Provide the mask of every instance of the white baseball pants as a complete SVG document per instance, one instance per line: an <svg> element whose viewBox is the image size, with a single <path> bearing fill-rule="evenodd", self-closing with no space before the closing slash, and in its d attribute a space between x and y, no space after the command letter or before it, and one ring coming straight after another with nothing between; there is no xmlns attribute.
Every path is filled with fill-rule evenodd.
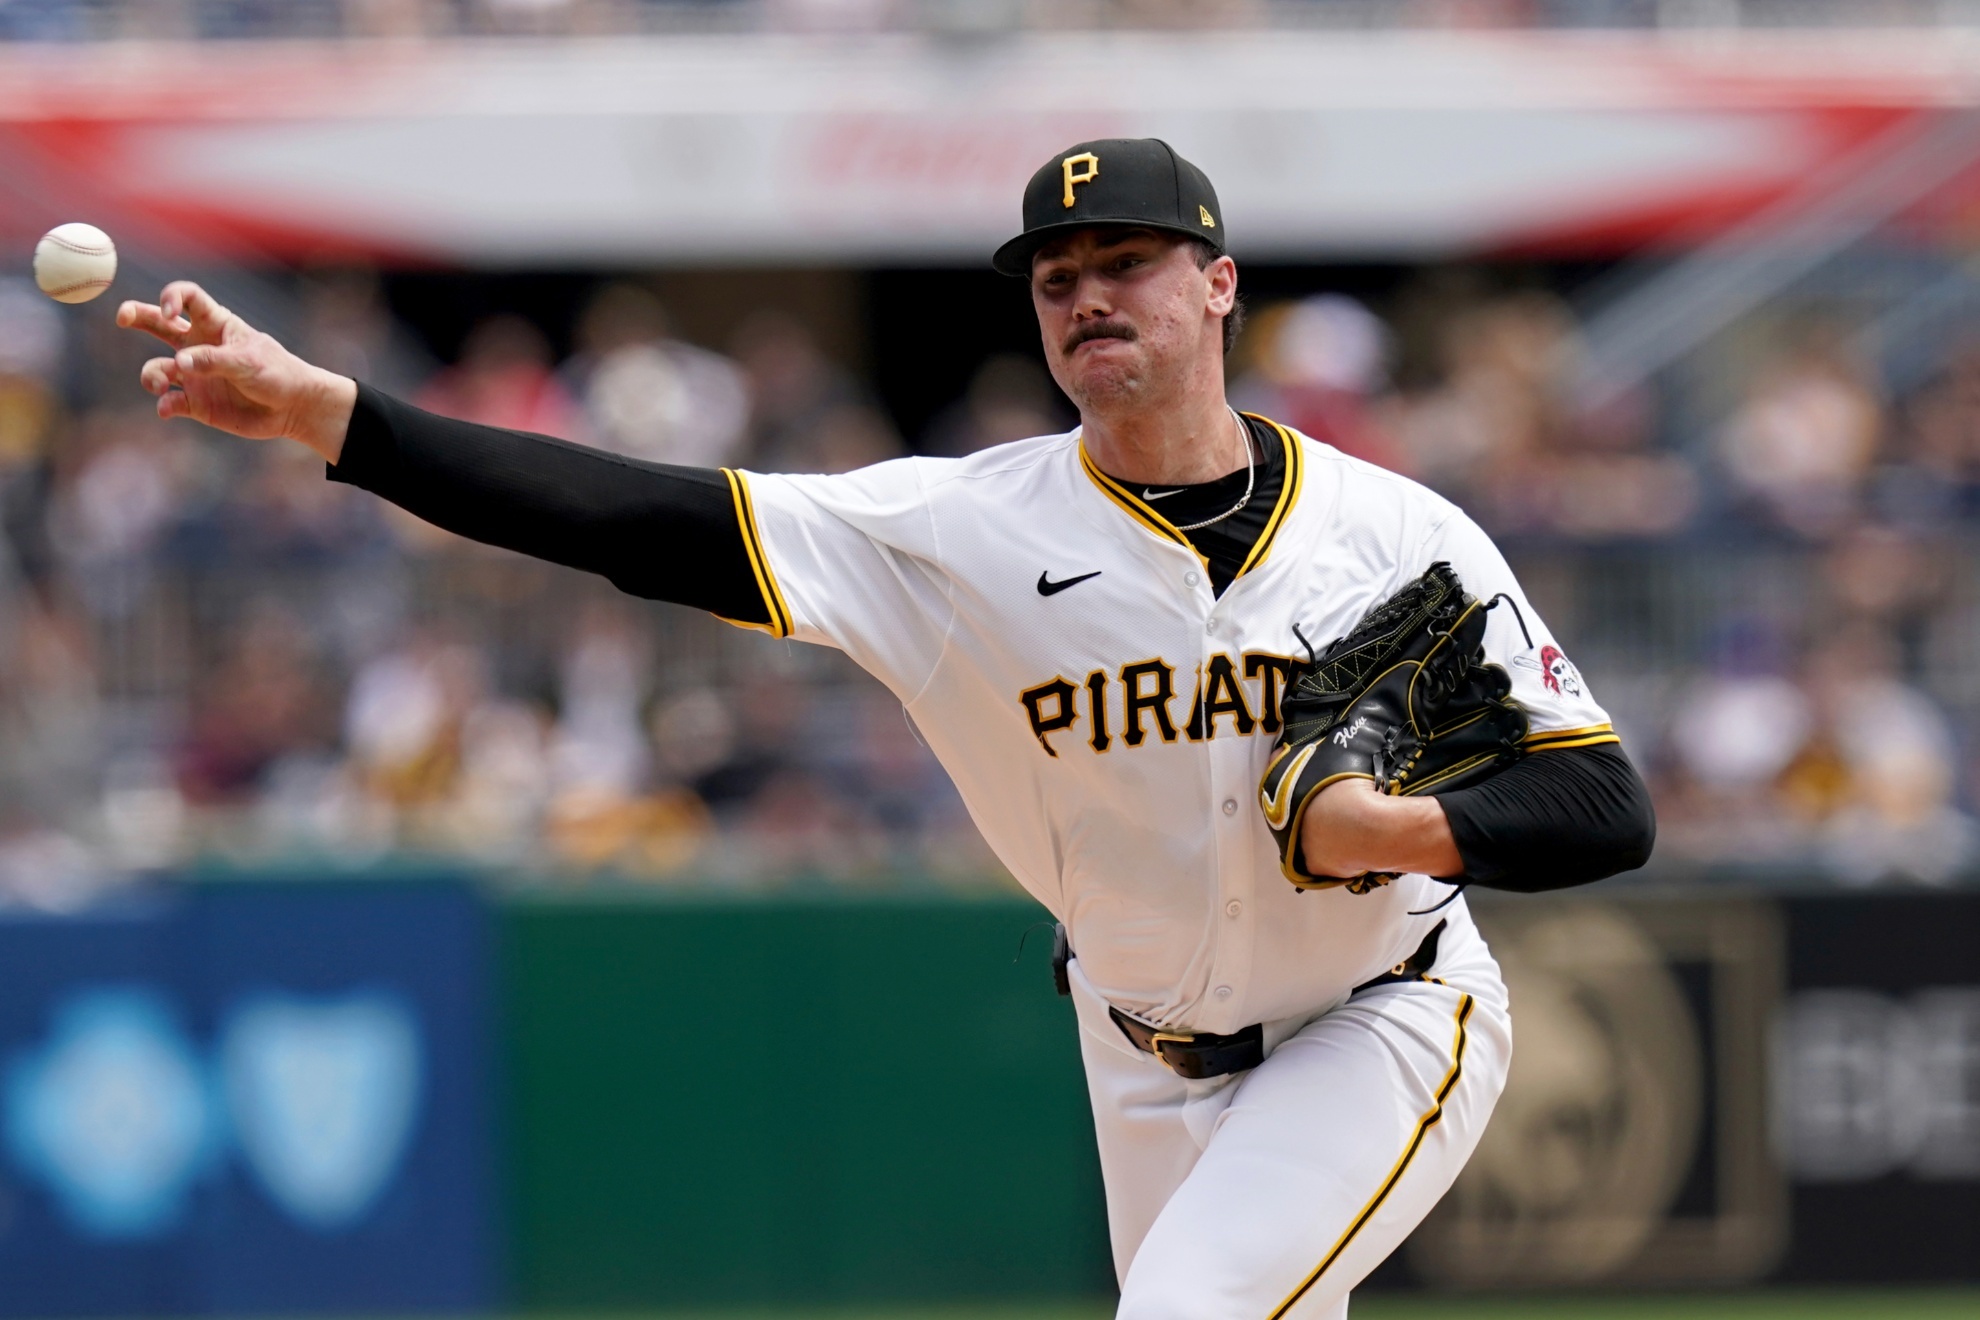
<svg viewBox="0 0 1980 1320"><path fill-rule="evenodd" d="M1073 960L1070 971L1096 1128L1121 1299L1117 1320L1344 1320L1351 1288L1394 1250L1444 1195L1475 1148L1506 1080L1511 1044L1506 992L1496 966L1461 900L1451 906L1431 980L1379 986L1308 1018L1265 1025L1266 1062L1246 1074L1187 1082L1127 1040Z"/></svg>

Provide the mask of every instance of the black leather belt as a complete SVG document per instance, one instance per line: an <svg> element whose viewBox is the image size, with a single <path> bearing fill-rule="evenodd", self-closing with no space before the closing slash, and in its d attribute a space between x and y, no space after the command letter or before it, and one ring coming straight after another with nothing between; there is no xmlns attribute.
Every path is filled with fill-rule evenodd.
<svg viewBox="0 0 1980 1320"><path fill-rule="evenodd" d="M1109 1012L1112 1019L1136 1047L1155 1056L1179 1076L1189 1079L1211 1078L1254 1068L1263 1062L1262 1024L1255 1024L1228 1035L1171 1032L1142 1022L1109 1005Z"/></svg>
<svg viewBox="0 0 1980 1320"><path fill-rule="evenodd" d="M1382 985L1424 979L1436 962L1441 934L1446 927L1447 921L1440 920L1418 947L1408 958L1385 973L1354 987L1351 995Z"/></svg>
<svg viewBox="0 0 1980 1320"><path fill-rule="evenodd" d="M1152 1054L1180 1077L1194 1080L1212 1078L1254 1068L1263 1062L1262 1024L1254 1024L1231 1034L1170 1032L1141 1021L1110 1005L1109 1015L1135 1047ZM1412 955L1385 973L1355 987L1352 994L1383 985L1423 979L1435 964L1440 937L1446 923L1440 920Z"/></svg>

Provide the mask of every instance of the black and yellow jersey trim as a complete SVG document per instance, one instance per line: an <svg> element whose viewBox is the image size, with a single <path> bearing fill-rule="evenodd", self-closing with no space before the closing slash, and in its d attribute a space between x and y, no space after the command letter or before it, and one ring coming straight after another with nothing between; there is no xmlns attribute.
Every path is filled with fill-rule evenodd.
<svg viewBox="0 0 1980 1320"><path fill-rule="evenodd" d="M1235 577L1242 577L1244 573L1264 562L1300 493L1303 476L1303 455L1298 439L1280 424L1260 415L1247 413L1241 415L1270 427L1278 435L1285 447L1285 466L1279 499L1263 530Z"/></svg>
<svg viewBox="0 0 1980 1320"><path fill-rule="evenodd" d="M1262 531L1233 580L1265 561L1299 494L1303 475L1303 457L1299 443L1294 435L1278 423L1254 414L1242 414L1268 426L1278 435L1285 448L1285 469L1278 500ZM1189 549L1209 568L1209 560L1189 539L1187 535L1124 485L1103 472L1092 459L1082 440L1078 449L1080 463L1087 475L1111 501L1152 533Z"/></svg>
<svg viewBox="0 0 1980 1320"><path fill-rule="evenodd" d="M1080 463L1088 476L1106 496L1131 517L1156 535L1189 549L1208 565L1207 558L1202 555L1184 533L1132 492L1099 469L1081 441L1078 450Z"/></svg>
<svg viewBox="0 0 1980 1320"><path fill-rule="evenodd" d="M1621 742L1609 722L1571 729L1536 731L1528 734L1522 744L1525 751L1560 750Z"/></svg>
<svg viewBox="0 0 1980 1320"><path fill-rule="evenodd" d="M1467 1024L1476 1004L1471 994L1462 994L1455 1012L1455 1034L1450 1068L1435 1093L1431 1107L1420 1117L1410 1140L1383 1182L1316 1267L1270 1314L1269 1320L1281 1320L1311 1289L1344 1252L1364 1226L1372 1219L1391 1193L1419 1150L1427 1132L1441 1120L1445 1102L1461 1078L1467 1039Z"/></svg>
<svg viewBox="0 0 1980 1320"><path fill-rule="evenodd" d="M742 627L758 629L780 638L788 637L792 630L791 615L777 583L761 538L745 476L740 471L724 468L722 472L728 481L751 570L762 597L768 622L754 622L725 617L724 621Z"/></svg>

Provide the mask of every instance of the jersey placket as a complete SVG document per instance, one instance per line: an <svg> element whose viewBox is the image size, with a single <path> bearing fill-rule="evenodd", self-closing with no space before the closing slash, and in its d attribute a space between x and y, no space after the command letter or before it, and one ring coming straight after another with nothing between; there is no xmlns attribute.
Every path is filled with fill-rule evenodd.
<svg viewBox="0 0 1980 1320"><path fill-rule="evenodd" d="M1216 865L1216 909L1212 915L1212 953L1207 1009L1217 1031L1235 1031L1250 1021L1239 1021L1241 1007L1249 995L1249 967L1251 963L1251 923L1255 918L1255 905L1251 900L1251 825L1249 775L1251 760L1246 739L1237 737L1228 717L1216 721L1204 711L1204 756L1210 760L1210 794ZM1210 597L1210 582L1202 582L1196 590L1205 621L1198 661L1198 683L1207 683L1211 660L1221 653L1239 659L1229 642L1239 632L1228 615L1229 589L1225 601Z"/></svg>
<svg viewBox="0 0 1980 1320"><path fill-rule="evenodd" d="M1251 1023L1242 1010L1249 997L1256 913L1254 885L1253 755L1249 740L1236 736L1227 717L1220 724L1202 711L1203 751L1208 763L1216 889L1211 917L1211 954L1203 1012L1205 1029L1227 1034ZM1235 581L1219 600L1206 576L1200 572L1190 589L1203 622L1198 653L1197 701L1201 702L1212 659L1220 654L1242 659L1234 642L1240 631L1229 611L1230 596L1243 584Z"/></svg>
<svg viewBox="0 0 1980 1320"><path fill-rule="evenodd" d="M1204 1029L1226 1034L1252 1023L1245 1007L1251 996L1256 943L1258 854L1255 784L1263 762L1253 739L1243 738L1202 710L1203 749L1208 761L1216 887L1211 915L1211 959L1199 1017ZM1241 668L1243 629L1238 612L1244 598L1260 591L1255 573L1263 568L1272 545L1292 513L1301 492L1303 463L1295 440L1273 422L1287 453L1278 509L1238 575L1218 598L1206 569L1184 575L1202 625L1198 649L1197 700L1203 703L1211 661L1221 653Z"/></svg>
<svg viewBox="0 0 1980 1320"><path fill-rule="evenodd" d="M1263 563L1299 496L1303 463L1295 439L1270 422L1285 448L1285 471L1274 513L1235 580L1218 597L1207 561L1187 535L1128 488L1106 476L1081 447L1077 456L1093 486L1148 535L1140 546L1158 577L1181 585L1188 616L1195 624L1195 673L1186 718L1199 733L1190 743L1203 756L1214 887L1203 897L1207 961L1188 979L1196 984L1175 987L1178 1000L1189 994L1186 1017L1197 1030L1226 1033L1251 1024L1244 1012L1251 997L1257 911L1255 888L1258 863L1255 782L1263 761L1251 739L1239 736L1226 715L1219 726L1203 709L1211 661L1221 653L1242 664L1237 642L1244 632L1231 608L1232 598L1257 593L1250 577Z"/></svg>

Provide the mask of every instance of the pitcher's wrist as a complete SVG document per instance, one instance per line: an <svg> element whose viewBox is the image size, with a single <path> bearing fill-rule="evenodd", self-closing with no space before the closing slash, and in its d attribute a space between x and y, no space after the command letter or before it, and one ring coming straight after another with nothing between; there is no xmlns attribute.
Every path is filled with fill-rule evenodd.
<svg viewBox="0 0 1980 1320"><path fill-rule="evenodd" d="M313 379L291 435L334 466L339 460L357 399L357 386L355 380L315 367L308 367Z"/></svg>

